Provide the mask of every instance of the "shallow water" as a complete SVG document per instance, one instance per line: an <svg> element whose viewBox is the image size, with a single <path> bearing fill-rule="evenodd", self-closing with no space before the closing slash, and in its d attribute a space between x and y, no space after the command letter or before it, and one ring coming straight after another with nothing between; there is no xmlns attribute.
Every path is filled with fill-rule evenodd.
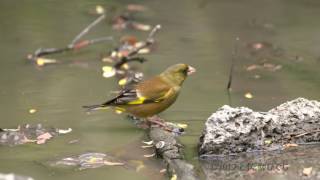
<svg viewBox="0 0 320 180"><path fill-rule="evenodd" d="M151 153L140 148L141 141L146 139L144 131L137 128L123 116L107 111L98 112L87 115L80 106L100 102L112 96L109 92L116 89L115 79L104 79L101 75L101 68L103 64L99 59L101 53L110 51L117 43L106 43L93 46L79 51L57 56L63 63L38 69L24 58L27 54L40 47L61 47L69 43L76 34L97 17L88 15L87 11L98 4L107 6L113 4L120 7L130 1L113 2L100 0L88 1L51 1L29 0L18 1L2 0L0 4L0 48L1 52L0 81L0 99L1 127L12 128L25 123L40 123L61 128L73 127L73 133L58 137L44 145L24 145L11 148L0 147L0 173L14 173L31 176L37 179L86 179L94 177L96 179L165 179L159 172L162 167L153 159L144 158L142 154ZM197 73L186 81L177 102L160 116L170 121L188 123L187 134L180 138L186 149L187 159L197 165L196 147L205 119L219 107L230 102L226 90L226 86L234 47L237 46L238 52L236 57L231 96L232 106L248 106L253 109L265 111L285 101L300 97L319 100L320 80L319 66L320 60L319 46L320 40L318 36L320 25L318 18L320 14L320 2L313 0L300 1L296 0L267 0L255 1L251 0L239 1L179 0L173 1L163 0L161 1L133 1L150 7L148 12L137 15L137 20L154 25L160 23L163 27L156 37L159 42L158 50L146 57L150 60L140 67L147 76L157 74L171 64L182 62L190 64L197 68ZM50 168L42 164L50 160L89 151L105 152L127 161L144 161L146 168L137 173L134 168L116 167L107 167L82 171ZM113 35L116 39L123 34L133 34L142 38L146 37L147 33L131 31L115 32L106 22L101 24L85 37L91 38L108 35ZM246 66L263 62L283 65L281 70L273 72L265 70L246 71ZM253 54L249 44L256 42L267 42L273 45L271 49L266 48L263 53ZM248 92L252 93L253 99L248 99L243 96ZM34 115L27 112L32 107L38 110ZM74 139L80 140L75 144L67 144ZM239 43L234 39L240 38ZM258 79L253 77L259 75Z"/></svg>

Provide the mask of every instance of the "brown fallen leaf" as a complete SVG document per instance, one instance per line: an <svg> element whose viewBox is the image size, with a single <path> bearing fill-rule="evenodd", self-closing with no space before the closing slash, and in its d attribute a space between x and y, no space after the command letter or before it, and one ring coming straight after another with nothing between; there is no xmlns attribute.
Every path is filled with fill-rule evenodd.
<svg viewBox="0 0 320 180"><path fill-rule="evenodd" d="M261 69L261 66L259 65L253 64L251 65L250 65L246 67L246 71L252 71L257 69Z"/></svg>
<svg viewBox="0 0 320 180"><path fill-rule="evenodd" d="M40 144L44 144L45 142L53 137L50 133L46 132L47 133L42 134L37 137L37 142L35 143Z"/></svg>

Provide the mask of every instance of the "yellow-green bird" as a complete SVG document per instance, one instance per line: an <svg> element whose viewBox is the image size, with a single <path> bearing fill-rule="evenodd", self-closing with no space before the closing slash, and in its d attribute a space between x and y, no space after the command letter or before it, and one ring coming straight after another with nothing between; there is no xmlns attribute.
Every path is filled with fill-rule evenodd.
<svg viewBox="0 0 320 180"><path fill-rule="evenodd" d="M103 109L107 107L112 107L119 111L128 113L132 115L140 118L144 118L151 117L163 111L173 104L177 98L181 89L183 83L187 76L195 72L195 68L192 67L186 64L177 64L171 66L159 75L147 80L141 82L131 87L124 89L114 98L102 104L96 105L86 106L82 106L90 110Z"/></svg>

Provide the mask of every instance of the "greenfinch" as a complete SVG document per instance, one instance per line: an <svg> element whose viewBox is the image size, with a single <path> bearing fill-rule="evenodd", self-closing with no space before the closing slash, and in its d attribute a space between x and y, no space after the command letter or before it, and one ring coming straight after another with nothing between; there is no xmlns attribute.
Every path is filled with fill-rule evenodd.
<svg viewBox="0 0 320 180"><path fill-rule="evenodd" d="M151 117L163 111L175 102L179 94L182 85L186 78L191 74L195 72L195 68L192 67L186 64L177 64L171 66L159 75L134 85L121 90L119 94L114 98L104 103L98 105L82 106L90 110L104 109L111 107L116 109L114 110L128 113L136 117L143 118Z"/></svg>

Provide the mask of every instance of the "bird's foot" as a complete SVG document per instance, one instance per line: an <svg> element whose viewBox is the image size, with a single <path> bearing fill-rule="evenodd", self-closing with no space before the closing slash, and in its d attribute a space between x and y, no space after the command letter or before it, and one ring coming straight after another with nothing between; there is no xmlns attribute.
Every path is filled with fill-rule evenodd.
<svg viewBox="0 0 320 180"><path fill-rule="evenodd" d="M164 120L162 119L158 116L153 116L149 118L147 118L147 121L151 123L150 126L151 127L154 125L161 127L166 130L170 132L173 132L173 129L167 126Z"/></svg>

